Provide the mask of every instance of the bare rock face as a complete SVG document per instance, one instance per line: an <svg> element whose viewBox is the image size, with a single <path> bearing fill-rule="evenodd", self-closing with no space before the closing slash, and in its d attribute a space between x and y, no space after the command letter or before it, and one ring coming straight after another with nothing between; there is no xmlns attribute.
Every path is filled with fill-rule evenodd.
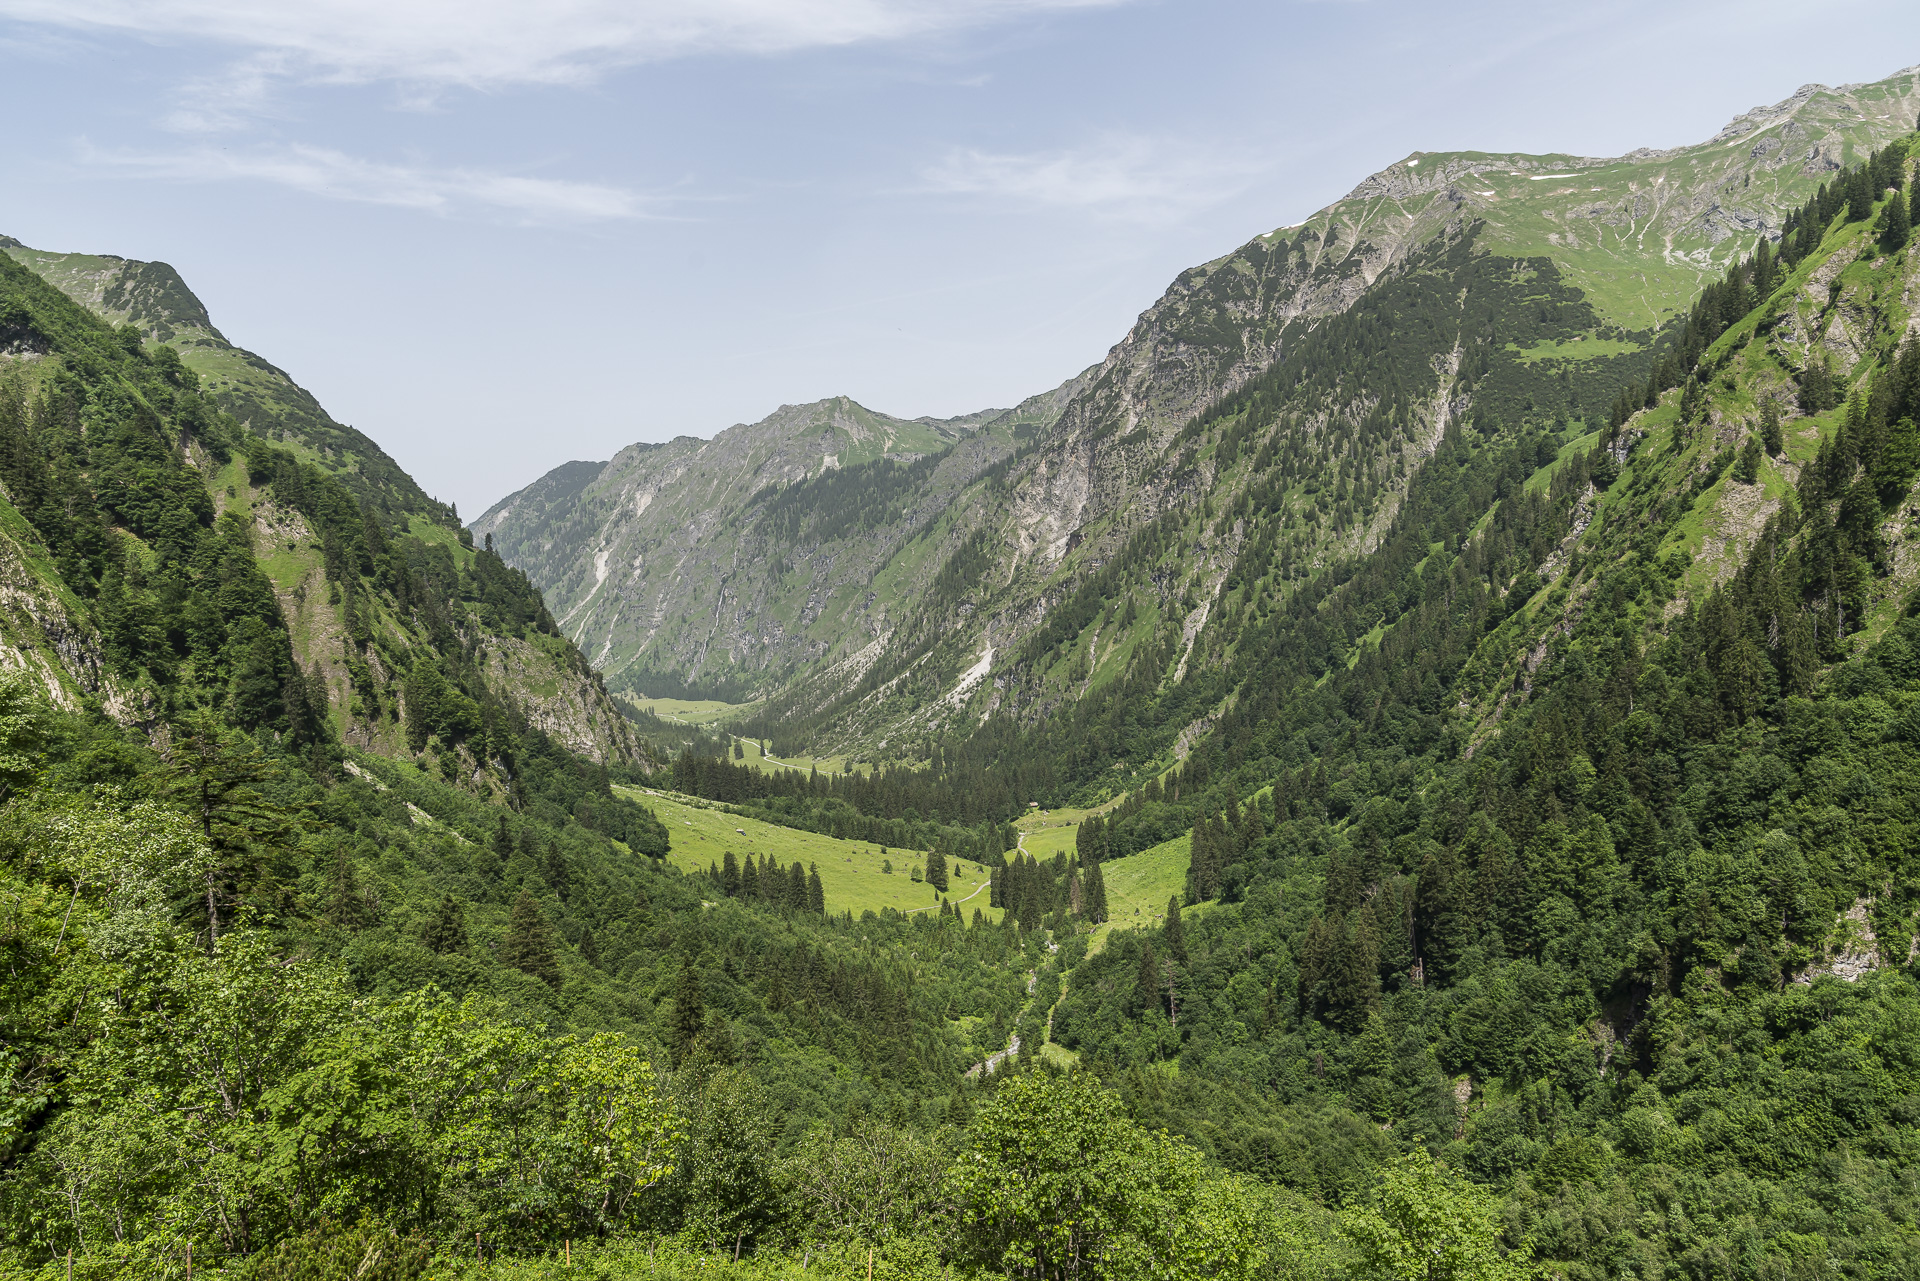
<svg viewBox="0 0 1920 1281"><path fill-rule="evenodd" d="M1342 201L1180 274L1097 366L1005 416L939 423L884 418L843 399L790 408L712 439L632 446L608 464L570 464L501 503L474 526L547 592L556 616L617 685L667 677L780 695L787 707L822 706L859 693L846 722L883 735L898 690L920 683L952 706L963 678L984 702L1025 697L1003 667L1037 626L1145 522L1228 496L1212 461L1183 451L1180 434L1195 418L1285 359L1320 328L1452 246L1554 275L1591 309L1591 337L1635 353L1760 237L1777 237L1782 222L1842 161L1909 131L1920 112L1920 67L1868 85L1808 86L1781 102L1745 112L1698 146L1640 149L1620 157L1419 151L1361 180ZM1473 413L1474 392L1457 347L1429 352L1437 383L1418 406L1400 467L1358 529L1305 555L1316 566L1330 550L1365 551L1390 521L1412 475L1450 421ZM868 502L830 481L887 456L926 470L885 501ZM987 550L980 590L959 607L927 599L941 568L972 540ZM1218 585L1236 552L1228 545L1192 548L1167 585L1170 607L1184 582ZM866 512L852 527L829 519L836 507Z"/></svg>
<svg viewBox="0 0 1920 1281"><path fill-rule="evenodd" d="M707 441L685 436L660 445L631 445L606 464L570 463L499 503L474 523L473 531L533 577L562 626L616 685L646 672L742 679L785 672L867 644L898 608L870 589L875 576L966 488L1049 424L1078 383L1072 381L1010 410L992 410L948 420L898 418L866 409L846 397L782 408L758 423L735 425Z"/></svg>

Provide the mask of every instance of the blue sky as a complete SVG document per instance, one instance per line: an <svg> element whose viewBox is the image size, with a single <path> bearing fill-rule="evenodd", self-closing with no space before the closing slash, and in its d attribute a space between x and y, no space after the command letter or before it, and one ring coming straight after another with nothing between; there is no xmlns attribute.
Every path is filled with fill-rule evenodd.
<svg viewBox="0 0 1920 1281"><path fill-rule="evenodd" d="M1305 216L1406 152L1467 147L1604 154L1700 141L1741 110L1788 96L1802 83L1873 80L1920 60L1920 6L1909 3L1229 3L1224 0L350 0L0 0L0 230L38 247L166 260L180 269L230 338L278 363L468 517L563 460L607 457L625 443L712 432L787 404L843 393L887 413L947 415L1016 402L1098 360L1179 271Z"/></svg>

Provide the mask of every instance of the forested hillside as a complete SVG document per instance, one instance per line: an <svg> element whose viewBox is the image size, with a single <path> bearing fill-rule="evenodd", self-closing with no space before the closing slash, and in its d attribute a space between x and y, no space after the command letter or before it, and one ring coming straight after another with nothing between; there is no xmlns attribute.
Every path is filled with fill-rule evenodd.
<svg viewBox="0 0 1920 1281"><path fill-rule="evenodd" d="M1172 675L1197 632L1203 656L1235 624L1218 611L1222 577L1245 550L1217 510L1247 503L1295 508L1299 518L1279 532L1293 585L1377 546L1417 471L1456 416L1475 423L1601 419L1625 385L1643 385L1699 292L1759 237L1776 240L1789 214L1841 169L1905 133L1920 112L1920 74L1911 68L1872 84L1812 87L1741 115L1700 144L1610 157L1419 151L1365 179L1343 200L1180 274L1100 364L1053 393L1059 401L1013 452L941 463L945 484L914 485L911 511L866 504L883 534L850 543L775 518L776 505L805 499L823 483L722 489L691 471L684 490L702 501L669 537L643 477L664 468L659 450L641 451L580 496L543 495L537 516L505 499L483 522L506 556L558 599L569 631L637 693L754 699L816 752L897 758L899 743L955 737L1011 699L1049 720L1072 709L1144 649L1175 647L1161 674ZM1144 527L1158 523L1179 554L1158 553L1155 611L1086 633L1085 596L1117 560L1140 557ZM1200 425L1258 389L1262 413L1286 414L1298 431L1271 444L1287 454L1277 473L1259 455L1265 424L1199 439ZM887 491L897 464L874 462L835 483L850 496ZM1163 738L1155 766L1176 763Z"/></svg>
<svg viewBox="0 0 1920 1281"><path fill-rule="evenodd" d="M1913 867L1920 714L1919 353L1911 135L1841 171L1705 288L1593 422L1539 381L1497 382L1452 418L1369 549L1315 564L1297 553L1316 525L1341 527L1405 432L1393 398L1434 377L1408 333L1475 361L1523 265L1473 252L1474 232L1428 259L1182 431L1183 459L1216 460L1200 509L1147 522L1017 653L998 711L973 735L936 742L919 771L884 775L885 786L765 776L740 794L996 821L1025 803L1095 806L1030 909L1028 860L1009 861L1023 919L1064 932L1101 924L1089 886L1181 832L1191 853L1185 887L1153 928L1115 932L1065 973L1047 1033L1152 1123L1169 1125L1219 1162L1330 1206L1362 1201L1393 1153L1425 1149L1502 1200L1503 1241L1570 1275L1780 1275L1813 1258L1848 1276L1912 1268L1913 1033L1920 1003L1910 970L1920 926ZM1158 744L1189 748L1177 770L1153 766ZM1191 579L1195 548L1216 552L1205 578ZM1124 638L1102 674L1106 629ZM1330 406L1373 404L1344 425Z"/></svg>
<svg viewBox="0 0 1920 1281"><path fill-rule="evenodd" d="M17 264L0 261L0 526L9 673L0 682L0 1234L0 1273L42 1278L181 1275L194 1264L256 1278L597 1275L1506 1278L1889 1276L1920 1271L1920 996L1911 965L1920 948L1920 327L1914 132L1852 152L1811 149L1775 227L1724 244L1700 290L1648 329L1623 329L1588 264L1514 251L1493 219L1466 213L1372 263L1338 308L1288 320L1264 358L1114 420L1080 401L962 484L949 509L911 515L945 461L880 457L756 491L753 521L802 542L920 521L913 601L837 688L816 671L714 728L622 719L527 577L420 513L405 517L225 413L159 335L110 325ZM763 823L899 861L920 906L854 913L827 895L831 874L754 848ZM1069 530L1035 505L1073 459L1135 460L1119 488L1080 494ZM1797 106L1715 141L1763 163ZM968 864L990 876L983 907L954 901ZM1322 271L1303 231L1265 250ZM546 487L554 522L579 476Z"/></svg>

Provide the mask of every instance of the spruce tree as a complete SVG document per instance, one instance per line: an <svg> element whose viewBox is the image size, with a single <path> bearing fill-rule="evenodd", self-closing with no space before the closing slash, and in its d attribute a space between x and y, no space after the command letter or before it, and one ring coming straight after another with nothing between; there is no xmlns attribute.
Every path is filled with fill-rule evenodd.
<svg viewBox="0 0 1920 1281"><path fill-rule="evenodd" d="M422 930L421 939L424 946L437 953L445 954L463 951L467 944L464 913L459 901L448 893L442 899Z"/></svg>
<svg viewBox="0 0 1920 1281"><path fill-rule="evenodd" d="M358 881L356 867L344 848L336 849L332 881L330 916L334 924L349 931L357 930L372 923L372 914Z"/></svg>
<svg viewBox="0 0 1920 1281"><path fill-rule="evenodd" d="M731 849L723 853L723 861L720 877L721 890L728 897L738 897L741 889L741 877L739 863Z"/></svg>
<svg viewBox="0 0 1920 1281"><path fill-rule="evenodd" d="M926 857L925 877L928 883L937 891L941 893L948 892L949 880L944 856L930 850Z"/></svg>
<svg viewBox="0 0 1920 1281"><path fill-rule="evenodd" d="M1084 889L1087 919L1096 924L1103 923L1110 918L1101 864L1094 861L1086 870Z"/></svg>
<svg viewBox="0 0 1920 1281"><path fill-rule="evenodd" d="M523 886L512 908L508 930L500 949L500 960L546 983L557 990L561 983L561 974L548 926L537 904Z"/></svg>
<svg viewBox="0 0 1920 1281"><path fill-rule="evenodd" d="M1165 943L1169 954L1181 963L1186 964L1188 959L1184 941L1184 929L1181 917L1179 895L1170 896L1167 910L1164 931Z"/></svg>
<svg viewBox="0 0 1920 1281"><path fill-rule="evenodd" d="M811 865L808 881L809 909L816 913L824 914L825 910L823 885L817 869L817 865Z"/></svg>
<svg viewBox="0 0 1920 1281"><path fill-rule="evenodd" d="M1783 429L1778 401L1770 396L1762 401L1760 423L1762 444L1769 456L1774 457L1780 456L1784 449Z"/></svg>
<svg viewBox="0 0 1920 1281"><path fill-rule="evenodd" d="M673 1064L676 1068L682 1065L693 1050L705 1028L704 990L690 958L683 958L675 983L673 1019L670 1029L669 1046Z"/></svg>
<svg viewBox="0 0 1920 1281"><path fill-rule="evenodd" d="M1905 248L1911 235L1912 223L1912 210L1908 199L1904 199L1897 193L1888 200L1882 214L1881 244L1890 253L1896 253Z"/></svg>
<svg viewBox="0 0 1920 1281"><path fill-rule="evenodd" d="M741 871L740 876L738 896L749 901L759 898L759 875L756 856L749 852Z"/></svg>
<svg viewBox="0 0 1920 1281"><path fill-rule="evenodd" d="M1157 959L1150 943L1143 947L1139 966L1137 970L1134 997L1136 1005L1141 1012L1161 1008L1160 983Z"/></svg>

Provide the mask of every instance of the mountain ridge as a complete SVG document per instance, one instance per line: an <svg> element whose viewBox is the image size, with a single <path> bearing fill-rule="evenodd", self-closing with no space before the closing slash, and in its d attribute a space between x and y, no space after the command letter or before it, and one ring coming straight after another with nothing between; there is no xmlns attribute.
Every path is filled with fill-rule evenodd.
<svg viewBox="0 0 1920 1281"><path fill-rule="evenodd" d="M1515 338L1470 357L1481 332L1433 348L1394 395L1322 406L1325 423L1391 406L1410 426L1387 475L1374 477L1383 498L1355 528L1310 531L1309 564L1379 535L1415 468L1458 415L1524 416L1549 398L1574 418L1599 416L1623 386L1646 376L1668 331L1706 282L1755 237L1776 237L1787 213L1848 158L1903 131L1920 112L1920 72L1909 69L1870 84L1804 87L1786 100L1739 114L1705 143L1604 157L1420 151L1360 181L1350 195L1297 224L1268 233L1180 274L1097 366L1078 377L1055 418L1007 474L1005 493L968 486L940 518L934 546L900 543L898 573L877 565L866 571L880 588L873 603L841 601L837 633L808 618L810 646L786 648L786 662L741 661L755 646L652 645L653 631L602 630L596 655L628 647L622 671L696 685L705 680L819 705L850 695L898 637L936 628L879 598L914 599L912 589L977 533L989 539L1000 592L995 607L942 625L966 627L971 637L941 662L946 692L986 653L1007 655L1142 525L1201 501L1217 477L1207 458L1182 454L1180 434L1207 412L1266 375L1317 331L1383 292L1392 293L1464 242L1471 257L1511 264L1472 324L1507 329ZM545 589L580 580L586 542L599 549L612 534L613 513L576 513L593 530L556 560L557 543L532 562L499 507L488 528ZM772 613L763 601L736 600L728 623L738 637L795 622ZM879 721L846 732L870 744L885 736ZM1218 584L1229 572L1216 551L1202 579ZM1182 619L1182 631L1205 627L1202 600ZM635 583L634 610L662 603ZM751 524L750 504L739 503L731 518Z"/></svg>

